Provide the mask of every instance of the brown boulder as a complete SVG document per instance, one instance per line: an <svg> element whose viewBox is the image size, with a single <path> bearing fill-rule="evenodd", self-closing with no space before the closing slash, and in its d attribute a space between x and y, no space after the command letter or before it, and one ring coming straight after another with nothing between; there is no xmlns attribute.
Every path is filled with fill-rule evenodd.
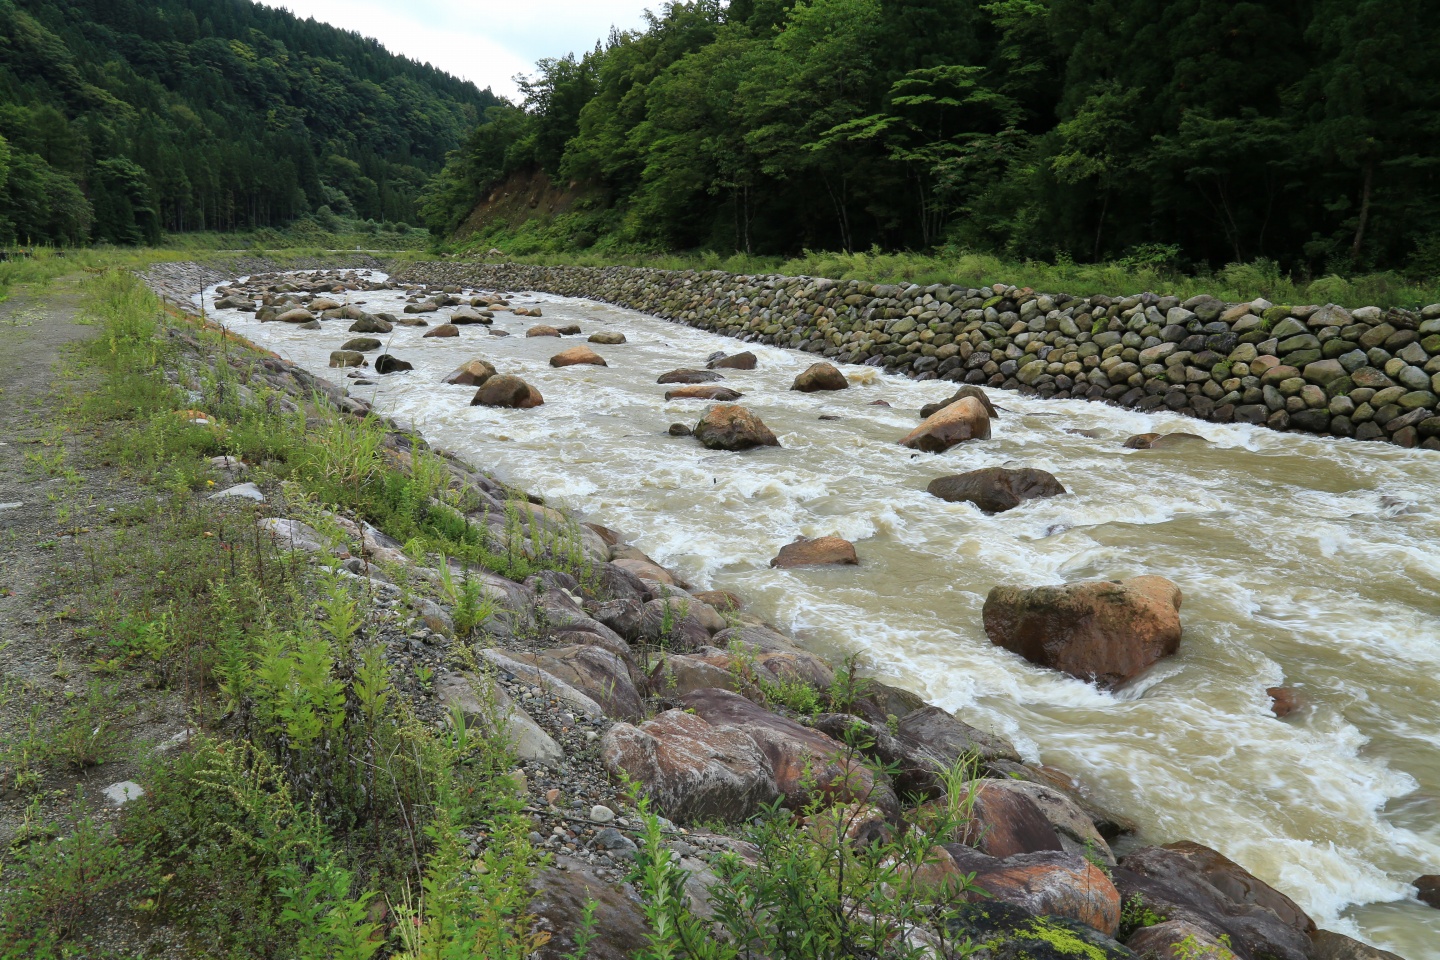
<svg viewBox="0 0 1440 960"><path fill-rule="evenodd" d="M1124 447L1130 449L1164 449L1181 446L1195 442L1206 442L1204 438L1194 434L1181 432L1168 434L1148 433L1131 436L1125 441Z"/></svg>
<svg viewBox="0 0 1440 960"><path fill-rule="evenodd" d="M274 319L278 322L297 324L302 324L311 322L315 320L315 316L308 310L300 308L295 308L279 314Z"/></svg>
<svg viewBox="0 0 1440 960"><path fill-rule="evenodd" d="M743 609L744 601L737 595L728 591L720 590L712 591L698 591L694 593L695 597L723 614Z"/></svg>
<svg viewBox="0 0 1440 960"><path fill-rule="evenodd" d="M1159 576L1144 576L1122 581L1084 581L1056 587L995 587L988 596L983 607L983 624L992 643L1017 653L1034 664L1056 669L1108 689L1119 686L1178 649L1181 636L1180 610L1182 595L1177 585Z"/></svg>
<svg viewBox="0 0 1440 960"><path fill-rule="evenodd" d="M836 391L849 388L849 384L843 373L833 365L827 362L818 362L795 377L790 390L803 392Z"/></svg>
<svg viewBox="0 0 1440 960"><path fill-rule="evenodd" d="M544 402L540 392L520 378L507 375L490 377L477 391L470 404L477 405L523 409L539 406Z"/></svg>
<svg viewBox="0 0 1440 960"><path fill-rule="evenodd" d="M1137 930L1126 942L1126 946L1140 956L1157 960L1232 960L1236 956L1210 929L1185 920L1169 920Z"/></svg>
<svg viewBox="0 0 1440 960"><path fill-rule="evenodd" d="M450 317L450 323L457 325L470 325L477 324L486 325L494 322L492 317L469 308L462 308L453 312Z"/></svg>
<svg viewBox="0 0 1440 960"><path fill-rule="evenodd" d="M722 375L714 372L688 369L679 369L661 375L657 380L657 384L696 384L713 382L725 379Z"/></svg>
<svg viewBox="0 0 1440 960"><path fill-rule="evenodd" d="M695 427L694 434L702 445L710 449L737 451L749 449L760 446L780 446L779 441L757 416L741 406L729 404L720 404L710 409Z"/></svg>
<svg viewBox="0 0 1440 960"><path fill-rule="evenodd" d="M669 585L680 586L681 580L674 573L647 559L629 558L621 557L612 561L614 565L632 574L641 579Z"/></svg>
<svg viewBox="0 0 1440 960"><path fill-rule="evenodd" d="M549 362L552 367L560 368L575 365L585 365L608 366L605 360L598 354L588 347L582 345L570 348L551 357Z"/></svg>
<svg viewBox="0 0 1440 960"><path fill-rule="evenodd" d="M381 348L382 344L378 339L363 337L360 337L349 340L343 344L341 349L347 351L367 352L373 350Z"/></svg>
<svg viewBox="0 0 1440 960"><path fill-rule="evenodd" d="M653 668L648 679L651 694L658 697L678 698L697 690L713 688L735 692L754 702L763 702L764 696L757 686L740 672L718 664L710 657L686 654L673 654L665 657Z"/></svg>
<svg viewBox="0 0 1440 960"><path fill-rule="evenodd" d="M1066 494L1066 490L1054 476L1046 471L1031 468L1015 469L993 467L939 478L927 485L927 493L950 502L971 502L987 513L999 513L1014 508L1027 499L1046 498Z"/></svg>
<svg viewBox="0 0 1440 960"><path fill-rule="evenodd" d="M549 935L534 955L539 960L564 960L579 954L576 935L587 931L585 924L587 911L593 911L592 925L588 930L592 937L582 954L590 960L630 960L641 953L650 943L650 930L641 905L628 886L599 878L592 864L565 856L558 857L534 878L532 885L535 895L526 910L536 918L536 932Z"/></svg>
<svg viewBox="0 0 1440 960"><path fill-rule="evenodd" d="M1398 954L1362 943L1347 936L1326 930L1317 930L1312 939L1310 960L1404 960Z"/></svg>
<svg viewBox="0 0 1440 960"><path fill-rule="evenodd" d="M941 453L957 444L974 439L990 439L990 419L983 405L973 397L965 397L926 418L917 428L899 442L904 446L926 452Z"/></svg>
<svg viewBox="0 0 1440 960"><path fill-rule="evenodd" d="M714 818L732 822L749 818L763 805L772 802L779 794L768 757L749 733L729 723L712 724L703 717L679 710L669 710L642 724L616 723L604 734L601 743L602 762L613 777L625 776L638 783L660 814L675 820Z"/></svg>
<svg viewBox="0 0 1440 960"><path fill-rule="evenodd" d="M603 708L608 717L636 722L645 716L641 695L635 687L626 662L614 653L596 645L575 645L543 650L531 659L536 665L588 696Z"/></svg>
<svg viewBox="0 0 1440 960"><path fill-rule="evenodd" d="M588 338L588 342L604 345L617 345L626 343L626 335L617 331L603 331L592 334Z"/></svg>
<svg viewBox="0 0 1440 960"><path fill-rule="evenodd" d="M888 783L850 753L845 746L823 733L766 710L736 693L715 689L692 691L680 699L681 704L712 725L733 727L747 732L765 755L776 785L792 809L802 809L811 801L812 787L834 803L859 802L873 804L891 814L898 812L898 803Z"/></svg>
<svg viewBox="0 0 1440 960"><path fill-rule="evenodd" d="M386 374L413 370L413 365L406 361L400 360L388 354L383 354L375 359L374 369L377 374Z"/></svg>
<svg viewBox="0 0 1440 960"><path fill-rule="evenodd" d="M1275 716L1283 719L1301 708L1303 700L1299 692L1291 688L1281 687L1269 687L1266 692L1272 702L1271 709Z"/></svg>
<svg viewBox="0 0 1440 960"><path fill-rule="evenodd" d="M993 419L999 418L999 413L983 390L976 386L967 384L959 389L949 399L936 403L928 404L922 407L920 413L922 420L927 418L960 400L967 397L978 400L985 408L988 415Z"/></svg>
<svg viewBox="0 0 1440 960"><path fill-rule="evenodd" d="M853 544L837 536L825 536L813 539L800 538L782 547L779 553L770 563L770 567L785 568L819 565L858 565L858 558Z"/></svg>
<svg viewBox="0 0 1440 960"><path fill-rule="evenodd" d="M342 304L332 299L323 297L319 297L311 301L308 305L308 309L315 313L319 313L331 310L337 310L342 308Z"/></svg>
<svg viewBox="0 0 1440 960"><path fill-rule="evenodd" d="M1002 791L1021 795L1028 799L1052 827L1063 849L1071 853L1079 854L1093 860L1097 858L1112 866L1117 862L1108 844L1098 830L1091 815L1069 796L1054 787L1031 781L1007 776L984 780L988 792Z"/></svg>
<svg viewBox="0 0 1440 960"><path fill-rule="evenodd" d="M556 331L563 336L567 336L578 335L582 333L582 328L577 324L572 323L555 327ZM534 315L539 316L538 312Z"/></svg>
<svg viewBox="0 0 1440 960"><path fill-rule="evenodd" d="M901 765L903 778L913 792L926 796L938 796L943 790L941 772L976 757L984 765L1005 762L1018 762L1020 758L1014 746L1001 736L985 733L965 723L940 707L925 705L909 711L894 725L898 754L886 762L898 761Z"/></svg>
<svg viewBox="0 0 1440 960"><path fill-rule="evenodd" d="M366 362L364 355L358 351L342 349L337 351L332 351L329 358L329 367L334 368L356 367L363 366Z"/></svg>
<svg viewBox="0 0 1440 960"><path fill-rule="evenodd" d="M422 335L422 338L455 338L460 336L459 331L457 326L451 323L445 323L432 328Z"/></svg>
<svg viewBox="0 0 1440 960"><path fill-rule="evenodd" d="M1006 790L998 780L976 780L967 785L966 798L970 804L971 821L966 827L965 841L990 856L1003 858L1018 854L1063 850L1059 837L1033 800L1019 792Z"/></svg>
<svg viewBox="0 0 1440 960"><path fill-rule="evenodd" d="M1417 892L1417 896L1423 903L1440 910L1440 875L1431 875L1420 876L1414 882Z"/></svg>
<svg viewBox="0 0 1440 960"><path fill-rule="evenodd" d="M707 364L709 369L728 369L751 370L756 369L757 357L751 352L747 351L738 354L719 358Z"/></svg>
<svg viewBox="0 0 1440 960"><path fill-rule="evenodd" d="M560 331L553 327L548 325L537 325L526 330L526 337L561 337ZM520 311L516 311L517 315L520 315Z"/></svg>
<svg viewBox="0 0 1440 960"><path fill-rule="evenodd" d="M381 333L389 333L393 331L393 327L391 323L378 316L364 316L351 324L347 331L354 333L366 333L370 334Z"/></svg>
<svg viewBox="0 0 1440 960"><path fill-rule="evenodd" d="M741 398L743 393L723 386L705 385L683 386L665 393L665 400L686 399L694 399L721 402L730 402Z"/></svg>
<svg viewBox="0 0 1440 960"><path fill-rule="evenodd" d="M467 386L480 386L496 375L497 371L491 363L481 359L476 359L467 362L444 378L443 382L447 384Z"/></svg>

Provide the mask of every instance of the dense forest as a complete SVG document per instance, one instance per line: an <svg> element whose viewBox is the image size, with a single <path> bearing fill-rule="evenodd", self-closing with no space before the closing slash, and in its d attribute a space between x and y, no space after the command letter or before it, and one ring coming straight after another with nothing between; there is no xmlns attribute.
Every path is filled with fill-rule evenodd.
<svg viewBox="0 0 1440 960"><path fill-rule="evenodd" d="M433 231L447 235L506 177L536 169L565 184L579 182L598 192L588 212L566 218L570 246L605 243L788 254L805 249L926 249L947 245L1048 261L1130 259L1198 269L1268 257L1299 273L1391 268L1440 274L1440 17L1419 0L784 0L697 0L666 5L640 33L615 33L587 54L541 61L520 107L494 107L430 189L424 212Z"/></svg>
<svg viewBox="0 0 1440 960"><path fill-rule="evenodd" d="M156 242L162 231L231 230L284 225L301 216L365 218L390 222L416 219L416 199L427 181L499 98L426 65L389 54L377 41L244 0L0 0L0 243Z"/></svg>

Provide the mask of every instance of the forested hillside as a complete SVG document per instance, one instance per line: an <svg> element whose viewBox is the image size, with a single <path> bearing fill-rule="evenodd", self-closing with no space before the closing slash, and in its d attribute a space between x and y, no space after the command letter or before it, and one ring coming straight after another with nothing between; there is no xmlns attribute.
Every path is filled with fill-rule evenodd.
<svg viewBox="0 0 1440 960"><path fill-rule="evenodd" d="M589 54L541 62L522 108L497 107L457 153L429 195L425 213L433 231L448 234L506 176L538 168L559 181L581 181L603 190L605 210L569 216L556 226L568 244L614 243L788 254L803 249L924 249L943 244L1049 261L1129 258L1195 269L1268 257L1304 274L1378 268L1440 273L1440 16L1419 0L743 0L669 3L643 33L613 35Z"/></svg>
<svg viewBox="0 0 1440 960"><path fill-rule="evenodd" d="M389 54L378 41L243 0L0 0L0 243L155 242L162 231L231 230L283 225L304 214L337 215L393 221L416 218L415 201L422 186L498 97L425 65Z"/></svg>

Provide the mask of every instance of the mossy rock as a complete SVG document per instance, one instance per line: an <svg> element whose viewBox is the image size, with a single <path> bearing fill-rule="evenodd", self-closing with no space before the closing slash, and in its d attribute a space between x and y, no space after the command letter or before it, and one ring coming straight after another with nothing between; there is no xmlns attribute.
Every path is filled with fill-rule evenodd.
<svg viewBox="0 0 1440 960"><path fill-rule="evenodd" d="M1035 916L1016 906L1002 902L985 902L961 905L947 924L951 935L958 943L967 939L980 950L974 956L988 960L1136 960L1136 954L1116 941L1079 922L1054 916Z"/></svg>
<svg viewBox="0 0 1440 960"><path fill-rule="evenodd" d="M1262 312L1262 319L1268 326L1272 326L1291 315L1293 307L1289 305L1275 305Z"/></svg>

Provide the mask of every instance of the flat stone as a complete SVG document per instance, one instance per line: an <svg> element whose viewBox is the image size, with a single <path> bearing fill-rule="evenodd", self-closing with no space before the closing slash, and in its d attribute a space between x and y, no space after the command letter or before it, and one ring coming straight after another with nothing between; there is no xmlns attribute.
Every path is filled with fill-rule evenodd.
<svg viewBox="0 0 1440 960"><path fill-rule="evenodd" d="M259 502L265 502L265 496L254 483L246 482L229 487L210 495L209 499L221 499L235 497L244 498Z"/></svg>
<svg viewBox="0 0 1440 960"><path fill-rule="evenodd" d="M102 789L104 796L112 803L117 806L122 806L130 801L145 795L145 791L137 782L127 780L114 783Z"/></svg>

